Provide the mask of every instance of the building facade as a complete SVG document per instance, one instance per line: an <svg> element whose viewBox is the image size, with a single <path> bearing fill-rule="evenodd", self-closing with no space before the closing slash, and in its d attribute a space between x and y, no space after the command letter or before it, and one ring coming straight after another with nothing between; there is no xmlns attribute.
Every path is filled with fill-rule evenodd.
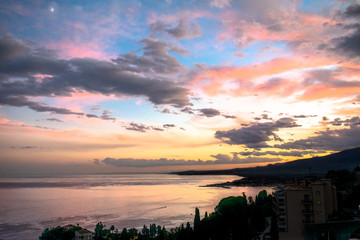
<svg viewBox="0 0 360 240"><path fill-rule="evenodd" d="M75 240L92 240L93 238L93 233L90 231L86 229L82 229L80 230L75 232Z"/></svg>
<svg viewBox="0 0 360 240"><path fill-rule="evenodd" d="M332 185L331 180L327 179L313 181L311 180L306 180L299 184L288 186L282 186L277 188L274 195L274 209L278 216L278 227L280 240L285 239L291 240L304 239L304 230L306 224L316 224L325 223L328 221L328 217L337 211L336 187Z"/></svg>

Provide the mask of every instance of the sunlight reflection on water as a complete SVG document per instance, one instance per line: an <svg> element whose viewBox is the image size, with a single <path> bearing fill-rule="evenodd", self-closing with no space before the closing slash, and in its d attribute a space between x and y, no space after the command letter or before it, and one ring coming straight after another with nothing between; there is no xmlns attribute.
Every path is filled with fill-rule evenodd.
<svg viewBox="0 0 360 240"><path fill-rule="evenodd" d="M254 196L260 191L265 189L271 192L271 188L259 187L238 187L229 189L213 187L198 187L209 184L230 181L240 178L236 176L183 176L163 174L123 174L119 175L88 175L72 177L42 178L0 178L0 239L27 239L33 235L36 240L44 228L72 224L76 224L93 230L97 222L103 222L106 226L114 225L119 229L132 227L139 228L146 224L156 223L170 229L188 221L192 223L195 206L199 208L202 216L207 212L212 212L219 201L224 197L241 195L243 191L248 196Z"/></svg>

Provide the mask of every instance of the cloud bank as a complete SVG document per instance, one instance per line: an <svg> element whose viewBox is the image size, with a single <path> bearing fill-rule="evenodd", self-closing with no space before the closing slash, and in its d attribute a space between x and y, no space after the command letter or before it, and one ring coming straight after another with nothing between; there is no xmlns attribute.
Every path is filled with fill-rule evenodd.
<svg viewBox="0 0 360 240"><path fill-rule="evenodd" d="M250 126L239 128L241 129L235 129L224 131L216 131L215 136L217 138L228 144L244 145L250 148L255 148L268 147L266 142L271 140L282 141L275 132L283 128L289 128L300 127L293 118L282 118L274 122L256 123Z"/></svg>
<svg viewBox="0 0 360 240"><path fill-rule="evenodd" d="M55 53L50 50L42 48L31 48L24 43L8 34L0 36L0 104L18 107L26 106L35 111L61 114L86 115L81 112L77 112L64 108L49 106L47 104L31 100L32 97L52 97L71 96L78 91L85 91L97 94L118 96L143 97L156 105L171 105L175 107L184 107L190 104L188 96L189 91L173 82L162 77L157 78L153 76L147 77L145 73L151 71L156 72L160 69L166 69L171 72L176 71L180 65L175 58L167 54L168 46L164 46L164 42L151 39L143 39L144 55L140 56L126 55L112 61L98 60L90 58L74 58L67 60L58 58ZM115 120L105 112L100 118L107 120ZM35 76L40 75L44 76L40 79ZM95 117L93 114L88 116Z"/></svg>

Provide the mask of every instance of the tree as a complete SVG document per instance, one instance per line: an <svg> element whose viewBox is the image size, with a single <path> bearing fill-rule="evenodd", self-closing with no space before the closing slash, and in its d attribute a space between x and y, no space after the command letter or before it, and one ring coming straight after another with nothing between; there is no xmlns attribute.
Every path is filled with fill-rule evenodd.
<svg viewBox="0 0 360 240"><path fill-rule="evenodd" d="M156 231L156 225L154 224L150 224L150 230L149 228L150 235L151 237L155 237Z"/></svg>
<svg viewBox="0 0 360 240"><path fill-rule="evenodd" d="M194 230L197 230L199 228L200 222L200 212L198 208L196 207L195 211L194 224Z"/></svg>
<svg viewBox="0 0 360 240"><path fill-rule="evenodd" d="M128 230L128 234L130 235L130 238L133 238L138 235L138 230L134 228L132 228Z"/></svg>
<svg viewBox="0 0 360 240"><path fill-rule="evenodd" d="M95 228L95 239L102 239L103 235L103 230L105 226L101 223L103 222L99 222L99 224L98 222Z"/></svg>
<svg viewBox="0 0 360 240"><path fill-rule="evenodd" d="M145 235L143 236L148 237L150 234L150 232L146 225L144 225L143 229L141 231L142 235Z"/></svg>
<svg viewBox="0 0 360 240"><path fill-rule="evenodd" d="M123 229L120 235L120 239L123 240L129 240L130 238L130 237L126 228L123 228Z"/></svg>

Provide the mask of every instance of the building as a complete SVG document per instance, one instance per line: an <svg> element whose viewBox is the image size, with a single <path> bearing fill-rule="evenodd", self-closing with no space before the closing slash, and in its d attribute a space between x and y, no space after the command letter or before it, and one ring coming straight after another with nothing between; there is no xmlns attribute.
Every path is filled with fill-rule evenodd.
<svg viewBox="0 0 360 240"><path fill-rule="evenodd" d="M93 233L90 231L86 229L80 229L82 230L75 231L75 240L92 240L93 238Z"/></svg>
<svg viewBox="0 0 360 240"><path fill-rule="evenodd" d="M330 179L323 179L321 180L306 180L299 184L287 186L282 186L277 188L274 195L274 209L278 216L278 227L280 240L284 239L291 240L304 239L305 233L306 225L311 224L320 224L328 222L329 216L333 214L337 209L336 188L332 184Z"/></svg>

